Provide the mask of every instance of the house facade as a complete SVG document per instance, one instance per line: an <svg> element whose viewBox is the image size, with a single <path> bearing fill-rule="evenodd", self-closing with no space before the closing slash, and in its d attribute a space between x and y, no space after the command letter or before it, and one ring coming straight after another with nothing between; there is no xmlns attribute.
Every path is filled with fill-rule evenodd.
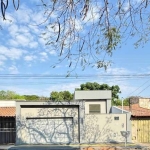
<svg viewBox="0 0 150 150"><path fill-rule="evenodd" d="M88 143L111 142L124 142L124 138L119 131L125 131L130 130L130 123L128 120L127 114L111 113L111 91L75 91L74 100L70 102L16 102L16 145L29 144L71 144ZM131 140L130 135L128 138L128 142L132 141Z"/></svg>
<svg viewBox="0 0 150 150"><path fill-rule="evenodd" d="M130 100L130 105L129 109L132 115L131 119L132 125L132 140L133 142L148 143L150 142L150 98L135 97L131 97Z"/></svg>
<svg viewBox="0 0 150 150"><path fill-rule="evenodd" d="M149 143L150 141L150 98L135 97L131 97L130 100L130 105L128 106L124 106L123 109L123 113L130 113L131 115L131 119L130 117L131 123L131 138L133 143ZM116 106L118 107L113 106L112 109L113 112L117 113L122 112L122 106Z"/></svg>

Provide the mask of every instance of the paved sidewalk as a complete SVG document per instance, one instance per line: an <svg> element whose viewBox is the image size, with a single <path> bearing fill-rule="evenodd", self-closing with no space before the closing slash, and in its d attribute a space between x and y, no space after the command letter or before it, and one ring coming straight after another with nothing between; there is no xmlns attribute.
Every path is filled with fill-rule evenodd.
<svg viewBox="0 0 150 150"><path fill-rule="evenodd" d="M0 145L0 150L80 150L80 146L70 146L56 145L52 146L54 145L27 145L21 146L7 145L4 146L3 144L1 147Z"/></svg>
<svg viewBox="0 0 150 150"><path fill-rule="evenodd" d="M0 150L123 150L121 149L126 150L150 150L150 143L146 143L142 144L144 143L136 144L127 144L127 148L126 146L125 148L123 143L121 144L112 144L106 143L108 144L92 144L88 145L90 144L73 145L23 145L19 146L9 145L0 145Z"/></svg>

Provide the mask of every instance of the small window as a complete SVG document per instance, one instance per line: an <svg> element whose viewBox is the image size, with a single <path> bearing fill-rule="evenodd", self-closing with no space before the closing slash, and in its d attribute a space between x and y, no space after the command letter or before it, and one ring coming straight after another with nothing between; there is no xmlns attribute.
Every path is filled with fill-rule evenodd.
<svg viewBox="0 0 150 150"><path fill-rule="evenodd" d="M100 113L101 112L100 108L100 104L89 104L89 113Z"/></svg>
<svg viewBox="0 0 150 150"><path fill-rule="evenodd" d="M114 120L119 120L119 117L114 117Z"/></svg>

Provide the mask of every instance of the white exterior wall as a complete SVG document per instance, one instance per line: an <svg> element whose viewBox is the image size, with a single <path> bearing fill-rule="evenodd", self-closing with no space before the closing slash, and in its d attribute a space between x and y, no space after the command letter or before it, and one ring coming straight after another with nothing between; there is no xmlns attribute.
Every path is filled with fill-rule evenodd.
<svg viewBox="0 0 150 150"><path fill-rule="evenodd" d="M84 101L78 102L80 101L75 101L77 102L17 102L16 104L17 108L16 115L16 145L29 144L58 144L77 143L83 143L84 129L85 109L84 105L85 107Z"/></svg>
<svg viewBox="0 0 150 150"><path fill-rule="evenodd" d="M100 105L101 109L100 107L101 113L107 113L106 110L106 101L86 101L85 104L85 114L89 114L89 104L100 104Z"/></svg>
<svg viewBox="0 0 150 150"><path fill-rule="evenodd" d="M21 108L21 115L22 125L21 125L17 134L18 138L17 143L20 144L46 144L63 143L69 142L74 143L79 143L78 138L79 137L78 132L78 108L59 108L55 107L57 108ZM72 117L68 120L67 117ZM17 127L17 129L19 125L18 123ZM30 118L34 118L35 119L30 119ZM40 119L40 118L44 118L45 119ZM63 119L67 119L66 121Z"/></svg>
<svg viewBox="0 0 150 150"><path fill-rule="evenodd" d="M0 101L0 107L16 107L16 101Z"/></svg>
<svg viewBox="0 0 150 150"><path fill-rule="evenodd" d="M74 96L74 100L82 100L86 102L85 107L85 113L88 114L89 110L89 104L101 104L101 113L105 113L109 114L110 112L111 106L112 92L109 90L88 90L86 91L75 91Z"/></svg>
<svg viewBox="0 0 150 150"><path fill-rule="evenodd" d="M90 90L88 91L75 91L74 98L76 100L82 100L80 99L85 100L86 100L93 99L91 100L102 99L111 99L112 98L112 94L110 90Z"/></svg>
<svg viewBox="0 0 150 150"><path fill-rule="evenodd" d="M85 143L91 143L108 142L124 142L124 138L121 134L120 131L126 131L127 126L126 125L126 114L103 114L99 115L85 115L85 135L84 140L85 138ZM119 117L119 120L114 120L114 117ZM128 141L129 142L130 142L129 138Z"/></svg>

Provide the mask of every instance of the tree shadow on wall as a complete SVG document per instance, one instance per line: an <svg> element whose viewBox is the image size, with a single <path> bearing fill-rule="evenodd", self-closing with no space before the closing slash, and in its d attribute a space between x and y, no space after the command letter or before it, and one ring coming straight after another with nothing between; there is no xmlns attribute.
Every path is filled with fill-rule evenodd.
<svg viewBox="0 0 150 150"><path fill-rule="evenodd" d="M99 119L98 115L85 115L86 119L84 118L83 117L81 122L81 113L79 110L79 105L76 106L69 103L64 105L64 103L57 103L54 105L50 105L52 104L40 106L39 108L31 108L35 111L34 112L30 112L30 108L29 107L29 112L24 114L23 116L17 116L16 120L17 134L16 144L20 145L21 144L69 144L88 143L107 143L114 142L123 141L123 137L117 133L113 131L112 127L111 129L111 124L113 120L111 116L106 116L105 120L106 120L102 127L100 129ZM22 110L23 112L23 107Z"/></svg>
<svg viewBox="0 0 150 150"><path fill-rule="evenodd" d="M75 106L74 107L70 106L65 106L62 104L56 105L46 105L45 107L39 108L32 108L36 111L33 113L27 113L23 116L17 117L16 122L17 132L17 136L16 143L20 145L21 144L63 144L78 143L79 135L78 131L79 127L78 118L78 110L79 108Z"/></svg>
<svg viewBox="0 0 150 150"><path fill-rule="evenodd" d="M124 138L121 136L120 131L114 131L113 127L112 129L113 118L112 116L108 116L108 114L105 118L105 122L102 122L103 125L102 125L98 122L101 122L100 117L97 117L100 115L96 115L92 114L93 115L86 115L86 121L84 129L85 131L85 143L106 143L119 144L119 143L124 141ZM117 129L117 126L116 127Z"/></svg>

